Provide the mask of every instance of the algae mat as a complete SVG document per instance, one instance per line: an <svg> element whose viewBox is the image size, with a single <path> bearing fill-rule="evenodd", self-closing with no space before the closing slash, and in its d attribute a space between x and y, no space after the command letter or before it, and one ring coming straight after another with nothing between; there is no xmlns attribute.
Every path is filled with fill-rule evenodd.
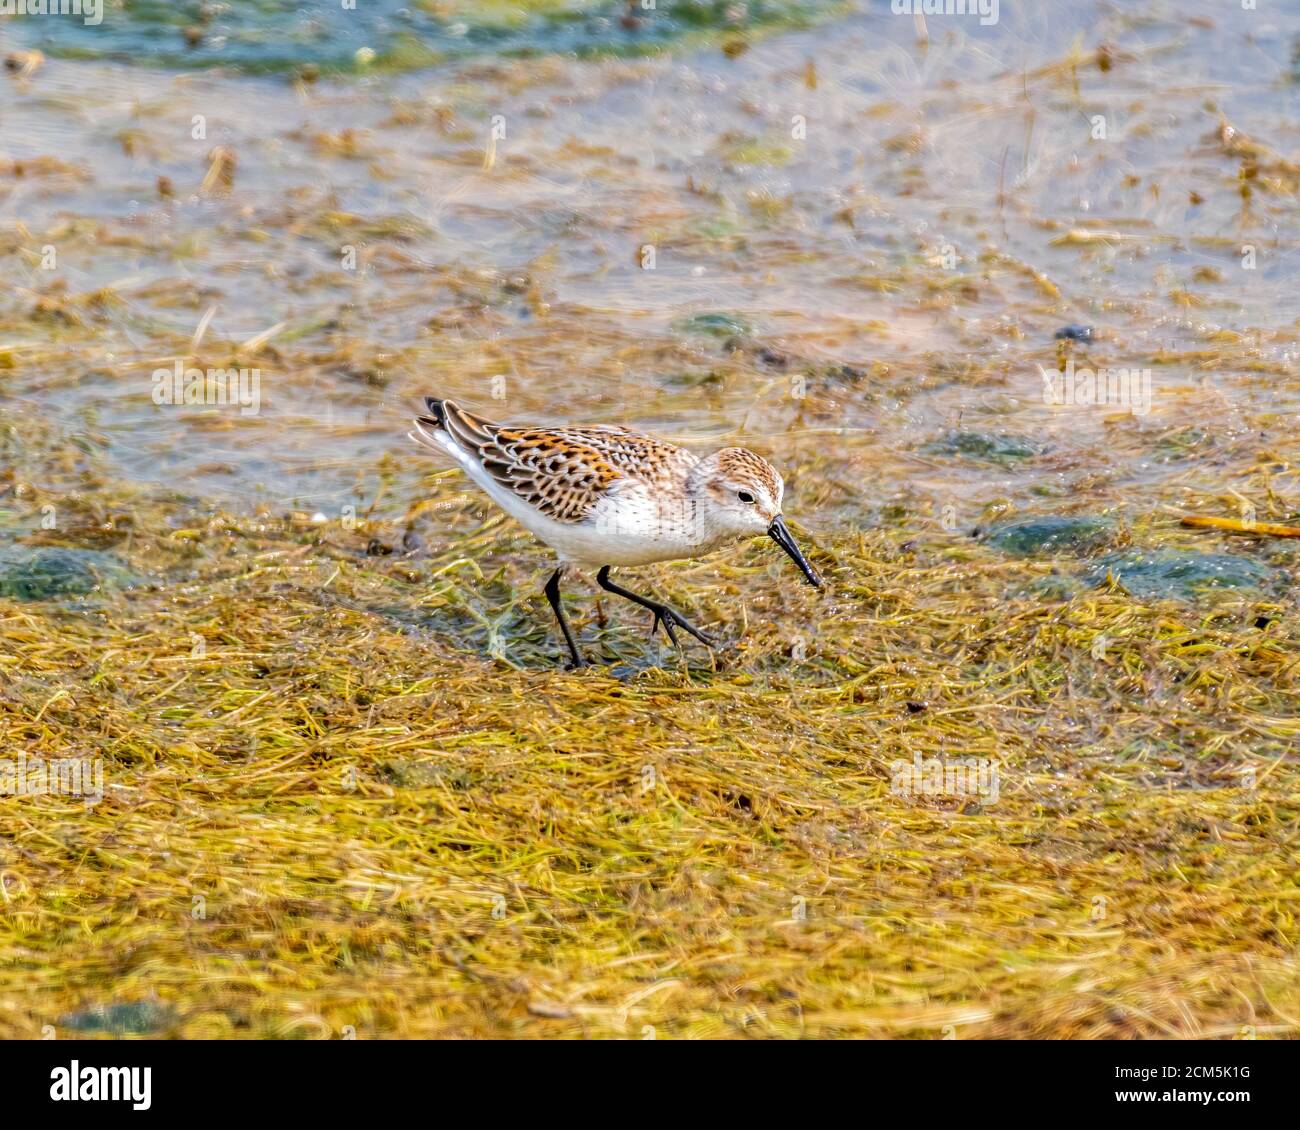
<svg viewBox="0 0 1300 1130"><path fill-rule="evenodd" d="M12 795L1 800L4 899L0 1033L277 1037L531 1035L634 1037L893 1035L918 1037L1292 1034L1300 990L1293 974L1296 693L1295 613L1230 595L1214 610L1136 601L1117 586L1093 588L1065 603L1005 596L1045 565L963 545L908 545L901 531L833 541L815 550L835 589L827 603L790 585L763 546L742 548L719 564L657 570L657 585L724 637L717 660L645 642L639 622L601 628L590 607L580 630L605 666L575 675L559 670L542 599L526 596L545 560L494 520L484 527L468 508L448 512L462 535L451 552L375 557L370 538L397 540L402 528L327 529L285 519L250 529L228 516L178 532L140 522L131 536L135 556L168 565L155 587L0 605L4 663L0 737L28 757L102 759L103 799ZM912 769L958 756L997 765L997 793L930 796Z"/></svg>

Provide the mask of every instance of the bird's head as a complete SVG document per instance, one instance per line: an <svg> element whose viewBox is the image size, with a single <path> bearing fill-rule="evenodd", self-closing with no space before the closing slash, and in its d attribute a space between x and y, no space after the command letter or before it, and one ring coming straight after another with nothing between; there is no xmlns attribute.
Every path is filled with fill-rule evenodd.
<svg viewBox="0 0 1300 1130"><path fill-rule="evenodd" d="M692 472L692 496L704 510L708 523L723 536L744 537L768 534L787 552L813 586L821 587L821 579L800 551L784 521L781 510L784 487L782 477L769 462L749 450L741 448L725 448L702 459Z"/></svg>

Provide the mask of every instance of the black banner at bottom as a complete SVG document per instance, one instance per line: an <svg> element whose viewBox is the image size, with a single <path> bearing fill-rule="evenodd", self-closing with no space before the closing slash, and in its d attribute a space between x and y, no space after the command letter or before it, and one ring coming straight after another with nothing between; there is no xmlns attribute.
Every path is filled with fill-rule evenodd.
<svg viewBox="0 0 1300 1130"><path fill-rule="evenodd" d="M792 1045L715 1043L681 1046L621 1048L612 1043L575 1050L562 1044L330 1041L326 1042L238 1042L58 1041L5 1044L5 1114L87 1115L109 1106L134 1115L255 1111L260 1115L340 1117L373 1113L387 1102L481 1103L485 1112L536 1105L555 1113L567 1109L625 1109L630 1095L647 1087L669 1104L688 1101L694 1117L716 1105L723 1114L758 1101L766 1118L785 1107L806 1117L827 1102L923 1101L927 1119L943 1113L969 1114L972 1102L1039 1115L1064 1103L1073 1115L1107 1112L1118 1107L1204 1109L1220 1116L1243 1106L1257 1116L1280 1106L1295 1083L1295 1044L1285 1041L1095 1043L934 1041L797 1043Z"/></svg>

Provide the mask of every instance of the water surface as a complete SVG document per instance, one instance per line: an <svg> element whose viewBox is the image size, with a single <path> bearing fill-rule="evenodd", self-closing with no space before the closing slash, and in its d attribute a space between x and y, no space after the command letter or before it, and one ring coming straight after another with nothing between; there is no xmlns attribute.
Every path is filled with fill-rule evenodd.
<svg viewBox="0 0 1300 1130"><path fill-rule="evenodd" d="M176 48L189 8L137 3L107 10L103 26L7 21L8 44L43 42L50 57L34 74L7 78L10 110L0 121L0 207L13 276L0 307L0 411L80 434L112 473L238 508L297 507L333 515L375 497L385 467L408 492L426 465L403 441L404 421L422 393L456 396L494 417L630 421L684 440L753 443L788 468L813 526L886 520L973 525L988 508L1078 505L1142 512L1226 487L1221 468L1251 451L1292 446L1297 395L1297 15L1203 2L1118 12L1109 4L1001 4L999 21L930 16L928 44L886 4L815 6L666 4L624 27L618 5L379 5L363 17L322 4L219 4L196 48ZM180 359L205 368L259 368L259 409L154 403L152 373ZM1042 368L1075 365L1150 369L1149 404L1045 404ZM382 65L394 36L412 37L437 56L412 67ZM1091 343L1054 340L1067 322L1094 328ZM295 79L282 63L321 63L316 80ZM979 451L1006 439L1025 454L989 459ZM377 64L356 66L356 50L374 42Z"/></svg>

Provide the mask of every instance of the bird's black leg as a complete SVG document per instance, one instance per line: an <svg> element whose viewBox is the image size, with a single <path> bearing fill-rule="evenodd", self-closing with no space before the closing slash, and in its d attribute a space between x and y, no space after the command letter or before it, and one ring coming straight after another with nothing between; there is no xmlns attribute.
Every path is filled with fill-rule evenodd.
<svg viewBox="0 0 1300 1130"><path fill-rule="evenodd" d="M603 566L597 574L598 584L604 589L629 600L653 612L655 617L651 630L651 635L662 622L666 633L674 644L679 644L674 629L674 625L682 627L701 642L710 647L715 646L712 640L698 630L680 613L667 604L641 596L621 587L609 579L610 566Z"/></svg>
<svg viewBox="0 0 1300 1130"><path fill-rule="evenodd" d="M580 668L587 665L578 647L573 633L562 609L559 588L559 582L564 572L564 567L560 566L553 573L544 588L545 594L555 614L571 654L573 668Z"/></svg>

